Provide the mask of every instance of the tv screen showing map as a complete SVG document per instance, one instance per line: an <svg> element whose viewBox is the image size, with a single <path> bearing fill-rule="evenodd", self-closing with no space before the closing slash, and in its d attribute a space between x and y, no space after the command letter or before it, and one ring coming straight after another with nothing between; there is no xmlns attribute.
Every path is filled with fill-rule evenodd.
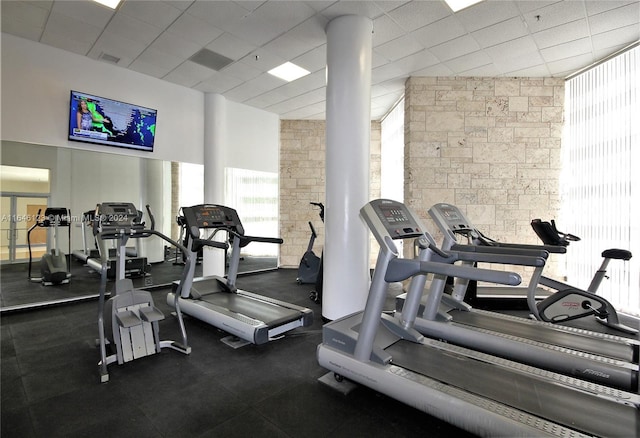
<svg viewBox="0 0 640 438"><path fill-rule="evenodd" d="M153 151L156 128L157 110L72 90L70 99L69 128L69 140L148 151Z"/></svg>

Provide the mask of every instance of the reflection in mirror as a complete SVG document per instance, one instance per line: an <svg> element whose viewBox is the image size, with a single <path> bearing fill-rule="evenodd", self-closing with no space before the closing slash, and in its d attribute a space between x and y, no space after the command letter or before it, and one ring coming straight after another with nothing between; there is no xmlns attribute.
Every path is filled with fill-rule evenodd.
<svg viewBox="0 0 640 438"><path fill-rule="evenodd" d="M97 203L109 201L132 202L142 210L146 204L150 204L155 220L156 229L175 240L180 239L180 228L177 223L179 206L202 203L203 197L203 165L165 162L159 160L91 151L2 141L2 170L1 237L0 313L97 298L100 280L98 272L88 266L86 262L70 254L97 251L92 231L83 220L84 213L94 210ZM65 254L72 276L69 284L48 286L28 281L28 249L26 234L33 221L17 221L12 218L29 218L29 211L47 206L68 208L71 213L71 235L70 242L66 231L58 232L58 246ZM265 202L277 204L277 175L245 175L234 180L237 185L226 189L228 204L238 209L248 234L256 235L277 236L277 206L274 215L264 209ZM141 273L132 277L135 287L166 287L174 280L179 279L183 265L181 255L157 238L152 238L129 241L127 252L145 258L148 262ZM277 268L277 253L263 251L259 248L253 248L254 252L243 254L240 271L244 273ZM42 228L38 233L32 232L33 269L38 269L42 255L52 249L52 229ZM275 181L275 196L260 191L268 180ZM114 254L115 248L108 241L105 251ZM234 206L235 202L246 202L241 209ZM275 226L275 230L265 231L264 225ZM196 269L196 275L200 275L202 268L200 264ZM150 224L146 211L143 220Z"/></svg>

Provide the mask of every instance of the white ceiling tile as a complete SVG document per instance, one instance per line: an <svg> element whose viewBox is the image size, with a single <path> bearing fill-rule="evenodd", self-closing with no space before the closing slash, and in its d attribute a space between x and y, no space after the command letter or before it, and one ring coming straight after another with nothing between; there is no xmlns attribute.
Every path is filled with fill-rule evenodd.
<svg viewBox="0 0 640 438"><path fill-rule="evenodd" d="M438 63L439 59L428 50L424 49L420 51L400 59L394 61L393 63L404 75L409 76L413 71L422 69Z"/></svg>
<svg viewBox="0 0 640 438"><path fill-rule="evenodd" d="M605 1L586 1L585 4L586 9L589 16L601 13L612 9L616 9L624 6L632 4L637 3L637 0L609 0Z"/></svg>
<svg viewBox="0 0 640 438"><path fill-rule="evenodd" d="M166 29L168 31L190 41L197 43L202 46L205 46L224 33L222 30L199 18L189 14L183 14Z"/></svg>
<svg viewBox="0 0 640 438"><path fill-rule="evenodd" d="M512 18L520 15L520 12L513 1L483 1L454 14L463 25L467 31L472 32Z"/></svg>
<svg viewBox="0 0 640 438"><path fill-rule="evenodd" d="M592 34L597 34L609 31L618 28L634 24L638 26L638 17L640 17L640 2L634 2L634 3L618 8L607 11L600 14L589 16L589 24Z"/></svg>
<svg viewBox="0 0 640 438"><path fill-rule="evenodd" d="M200 91L206 92L219 93L223 93L240 85L244 82L234 77L228 76L221 72L217 72L210 78L197 84L194 88Z"/></svg>
<svg viewBox="0 0 640 438"><path fill-rule="evenodd" d="M405 31L412 31L444 18L450 16L451 12L444 2L428 1L413 1L405 4L389 12L387 15Z"/></svg>
<svg viewBox="0 0 640 438"><path fill-rule="evenodd" d="M311 17L315 14L315 10L304 2L294 1L287 2L287 6L283 8L278 1L266 1L261 3L259 7L252 12L251 17L254 17L265 23L278 34L288 31Z"/></svg>
<svg viewBox="0 0 640 438"><path fill-rule="evenodd" d="M537 45L540 49L557 45L562 42L566 42L581 39L589 36L589 28L586 19L582 19L534 33L533 37Z"/></svg>
<svg viewBox="0 0 640 438"><path fill-rule="evenodd" d="M43 29L39 27L31 26L24 24L17 20L13 19L5 14L1 15L1 26L2 32L10 34L18 37L27 39L38 42L40 39Z"/></svg>
<svg viewBox="0 0 640 438"><path fill-rule="evenodd" d="M11 17L11 20L6 21L18 21L19 24L34 28L44 29L49 14L49 10L25 2L11 1L6 1L2 3L2 8L3 28L5 23L5 18Z"/></svg>
<svg viewBox="0 0 640 438"><path fill-rule="evenodd" d="M438 21L427 26L421 28L411 33L412 36L426 48L429 48L454 39L467 34L467 32L460 22L458 21L456 17L451 16Z"/></svg>
<svg viewBox="0 0 640 438"><path fill-rule="evenodd" d="M200 46L194 42L186 40L174 34L164 32L156 40L151 43L149 47L161 52L169 54L186 60L187 59L200 50Z"/></svg>
<svg viewBox="0 0 640 438"><path fill-rule="evenodd" d="M183 11L189 8L189 7L193 2L195 0L168 0L164 2L167 3Z"/></svg>
<svg viewBox="0 0 640 438"><path fill-rule="evenodd" d="M623 47L635 41L640 40L640 27L637 25L630 25L622 28L592 36L591 40L592 40L594 51L599 51L608 49L614 47Z"/></svg>
<svg viewBox="0 0 640 438"><path fill-rule="evenodd" d="M378 67L374 68L372 71L372 82L374 83L381 82L397 78L403 75L404 73L400 68L393 63L388 63Z"/></svg>
<svg viewBox="0 0 640 438"><path fill-rule="evenodd" d="M531 11L523 15L531 32L538 32L542 30L562 25L563 24L585 18L586 13L583 1L562 1Z"/></svg>
<svg viewBox="0 0 640 438"><path fill-rule="evenodd" d="M236 62L221 69L221 70L225 75L233 77L238 79L244 82L255 78L259 76L265 72L261 69L241 62Z"/></svg>
<svg viewBox="0 0 640 438"><path fill-rule="evenodd" d="M479 77L499 77L501 74L500 70L492 63L480 66L459 72L458 74L462 76Z"/></svg>
<svg viewBox="0 0 640 438"><path fill-rule="evenodd" d="M522 14L524 14L536 10L540 9L558 2L560 0L515 0L515 5Z"/></svg>
<svg viewBox="0 0 640 438"><path fill-rule="evenodd" d="M132 70L140 73L158 78L162 78L168 74L174 68L164 68L154 64L148 63L138 58L131 63L128 68Z"/></svg>
<svg viewBox="0 0 640 438"><path fill-rule="evenodd" d="M404 35L406 32L387 15L383 15L373 20L373 37L372 42L374 48L380 45Z"/></svg>
<svg viewBox="0 0 640 438"><path fill-rule="evenodd" d="M461 37L451 40L429 49L440 61L444 61L462 56L480 49L478 43L469 34Z"/></svg>
<svg viewBox="0 0 640 438"><path fill-rule="evenodd" d="M247 10L243 8L233 1L195 1L185 12L205 21L223 30L231 28L247 14Z"/></svg>
<svg viewBox="0 0 640 438"><path fill-rule="evenodd" d="M547 62L547 65L551 74L554 75L568 71L576 71L596 61L593 57L591 53L584 53L576 56L566 58L557 60L552 62Z"/></svg>
<svg viewBox="0 0 640 438"><path fill-rule="evenodd" d="M44 35L47 34L56 34L71 39L77 39L80 43L88 44L90 48L102 32L102 28L90 24L69 16L55 12L52 12L47 23ZM87 54L88 49L83 52L75 51L75 53Z"/></svg>
<svg viewBox="0 0 640 438"><path fill-rule="evenodd" d="M396 39L381 45L375 48L375 51L383 56L387 59L394 61L405 57L424 49L412 36L407 35Z"/></svg>
<svg viewBox="0 0 640 438"><path fill-rule="evenodd" d="M385 12L373 1L339 1L334 3L330 6L322 10L321 14L330 20L345 15L357 15L369 18L374 19L382 15Z"/></svg>
<svg viewBox="0 0 640 438"><path fill-rule="evenodd" d="M512 52L508 53L505 53L500 56L492 56L493 62L502 73L510 74L515 71L519 71L542 65L544 65L544 61L538 52L532 52L521 54L517 54L520 52Z"/></svg>
<svg viewBox="0 0 640 438"><path fill-rule="evenodd" d="M286 60L290 60L308 51L308 43L287 33L280 36L268 43L262 46L266 50Z"/></svg>
<svg viewBox="0 0 640 438"><path fill-rule="evenodd" d="M201 82L192 78L181 74L175 70L162 77L162 79L188 88L193 87Z"/></svg>
<svg viewBox="0 0 640 438"><path fill-rule="evenodd" d="M506 59L519 56L526 56L531 53L537 53L538 49L532 37L526 36L499 44L493 46L485 49L486 53L493 59Z"/></svg>
<svg viewBox="0 0 640 438"><path fill-rule="evenodd" d="M481 51L471 53L444 62L445 65L455 73L459 74L465 71L492 64L492 59L485 53Z"/></svg>
<svg viewBox="0 0 640 438"><path fill-rule="evenodd" d="M84 41L65 34L60 34L46 29L41 38L41 42L64 50L83 55L86 55L92 47L92 42Z"/></svg>
<svg viewBox="0 0 640 438"><path fill-rule="evenodd" d="M149 47L137 57L137 61L157 67L167 71L165 74L174 69L185 60L181 57L177 57L150 47Z"/></svg>
<svg viewBox="0 0 640 438"><path fill-rule="evenodd" d="M87 55L94 59L98 59L104 53L121 59L122 64L128 65L133 60L143 52L145 48L144 44L136 41L132 41L114 34L102 34Z"/></svg>
<svg viewBox="0 0 640 438"><path fill-rule="evenodd" d="M567 58L567 54L569 53L573 55L572 57L588 54L592 57L592 46L590 38L583 38L581 39L543 49L540 51L544 60L548 63Z"/></svg>
<svg viewBox="0 0 640 438"><path fill-rule="evenodd" d="M441 63L413 72L412 76L424 77L445 76L449 76L453 74L453 73L446 65Z"/></svg>
<svg viewBox="0 0 640 438"><path fill-rule="evenodd" d="M324 70L326 66L326 44L315 48L302 55L297 57L292 60L295 64L300 66L312 72L315 72L321 69Z"/></svg>
<svg viewBox="0 0 640 438"><path fill-rule="evenodd" d="M268 71L288 61L288 59L279 56L264 48L260 48L253 51L238 60L244 65L249 66L252 70L256 69L263 73Z"/></svg>
<svg viewBox="0 0 640 438"><path fill-rule="evenodd" d="M125 1L120 8L121 13L135 18L141 21L159 28L165 29L181 15L183 10L175 7L169 3L161 1Z"/></svg>
<svg viewBox="0 0 640 438"><path fill-rule="evenodd" d="M255 106L263 109L288 99L288 97L280 92L279 89L274 89L263 93L258 96L252 98L245 101L246 105Z"/></svg>
<svg viewBox="0 0 640 438"><path fill-rule="evenodd" d="M51 11L56 13L60 13L79 20L96 26L103 27L107 25L109 21L115 14L113 10L94 2L89 1L59 0L54 2Z"/></svg>
<svg viewBox="0 0 640 438"><path fill-rule="evenodd" d="M105 30L106 33L112 33L124 38L143 43L147 45L154 41L161 33L162 29L143 22L133 17L123 14L118 14L110 21Z"/></svg>
<svg viewBox="0 0 640 438"><path fill-rule="evenodd" d="M239 59L256 49L258 47L235 36L225 32L205 47L211 50L222 55L235 60Z"/></svg>
<svg viewBox="0 0 640 438"><path fill-rule="evenodd" d="M525 77L546 77L550 76L550 72L545 64L540 64L532 66L515 70L509 71L502 76Z"/></svg>
<svg viewBox="0 0 640 438"><path fill-rule="evenodd" d="M216 71L191 61L187 60L175 68L172 72L191 79L194 81L194 84L208 79L212 77L216 72Z"/></svg>
<svg viewBox="0 0 640 438"><path fill-rule="evenodd" d="M518 38L528 34L529 31L520 16L483 28L471 34L481 47L489 47L500 43Z"/></svg>

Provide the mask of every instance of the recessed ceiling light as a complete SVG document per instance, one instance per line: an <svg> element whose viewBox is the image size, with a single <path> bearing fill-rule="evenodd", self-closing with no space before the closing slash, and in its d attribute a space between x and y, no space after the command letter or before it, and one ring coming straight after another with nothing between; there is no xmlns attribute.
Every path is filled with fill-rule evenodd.
<svg viewBox="0 0 640 438"><path fill-rule="evenodd" d="M93 0L96 2L108 7L115 10L121 1L122 0Z"/></svg>
<svg viewBox="0 0 640 438"><path fill-rule="evenodd" d="M481 2L483 0L445 0L445 1L450 8L451 8L454 13L477 3Z"/></svg>
<svg viewBox="0 0 640 438"><path fill-rule="evenodd" d="M311 73L309 71L290 62L285 62L285 63L268 71L268 73L286 81L290 82L307 75Z"/></svg>

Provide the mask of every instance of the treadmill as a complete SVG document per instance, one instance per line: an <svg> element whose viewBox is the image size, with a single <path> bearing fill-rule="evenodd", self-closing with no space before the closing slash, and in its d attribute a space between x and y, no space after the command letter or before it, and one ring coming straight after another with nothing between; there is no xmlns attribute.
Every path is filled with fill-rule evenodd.
<svg viewBox="0 0 640 438"><path fill-rule="evenodd" d="M443 256L442 262L398 258L398 251L393 240L425 238L424 227L416 215L402 203L378 198L361 208L360 214L380 245L380 249L364 311L355 313L325 324L323 328L323 342L318 346L317 355L320 365L334 373L337 381L345 378L371 388L477 435L484 436L636 436L640 427L640 414L638 396L532 367L477 351L425 338L411 327L394 317L383 313L388 283L402 281L421 274L437 274L514 285L521 281L519 274L453 265Z"/></svg>
<svg viewBox="0 0 640 438"><path fill-rule="evenodd" d="M227 243L212 240L216 233L221 231L226 232L232 249L226 278L211 276L197 278L189 285L184 285L179 301L182 312L219 328L247 342L259 345L264 344L295 328L310 326L313 322L313 313L310 309L236 288L236 282L240 258L240 248L252 242L257 242L281 244L283 239L277 238L249 236L245 235L243 226L235 209L225 206L213 204L204 204L182 208L187 236L189 241L187 246L191 253L192 259L196 260L198 251L204 247L228 248ZM167 303L173 307L175 294L180 282L173 282L173 292L168 294ZM209 238L200 238L201 230L211 233ZM194 262L190 268L192 272L195 268ZM193 279L193 272L188 278Z"/></svg>
<svg viewBox="0 0 640 438"><path fill-rule="evenodd" d="M107 248L106 242L101 241L92 236L95 243L95 249L91 249L88 244L87 233L92 230L93 224L95 221L95 209L83 213L81 226L82 230L82 235L83 249L79 250L75 250L71 253L76 259L98 273L101 273L103 261L106 259L107 265L107 278L115 280L117 276L116 272L119 248ZM150 266L147 261L147 257L139 257L135 247L125 247L125 255L124 274L127 276L134 276L143 275L150 270ZM142 212L137 210L137 215L135 220L138 224L142 222Z"/></svg>

